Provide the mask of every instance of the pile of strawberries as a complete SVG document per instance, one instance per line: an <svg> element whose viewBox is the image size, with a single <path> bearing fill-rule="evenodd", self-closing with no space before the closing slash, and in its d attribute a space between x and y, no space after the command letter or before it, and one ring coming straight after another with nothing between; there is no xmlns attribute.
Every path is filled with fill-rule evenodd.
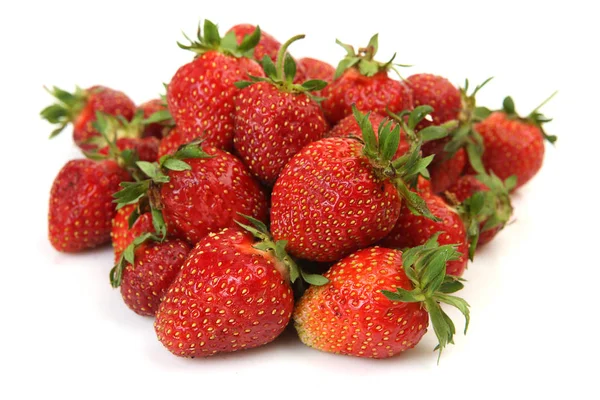
<svg viewBox="0 0 600 400"><path fill-rule="evenodd" d="M555 142L541 127L548 119L537 110L522 118L508 96L499 111L477 106L475 96L482 86L457 88L443 77L425 73L394 79L398 64L375 61L379 37L373 36L366 47L357 49L338 41L347 53L336 68L314 58L293 59L287 48L305 35L295 36L283 44L253 25L236 25L222 38L215 24L206 20L195 41L179 46L196 54L170 79L165 97L136 106L123 92L100 86L68 92L54 87L50 92L58 101L42 111L41 116L57 126L52 136L72 124L74 141L87 157L69 161L54 180L49 203L49 241L60 252L76 253L112 242L116 261L110 272L110 283L120 289L124 303L137 314L156 317L154 327L159 341L173 354L186 357L202 357L265 345L279 336L292 320L302 342L322 351L363 357L386 358L416 346L431 323L441 350L452 341L456 329L443 307L456 306L469 322L469 304L454 294L464 287L461 276L481 245L490 242L512 217L511 192L528 182L542 166L545 139Z"/></svg>

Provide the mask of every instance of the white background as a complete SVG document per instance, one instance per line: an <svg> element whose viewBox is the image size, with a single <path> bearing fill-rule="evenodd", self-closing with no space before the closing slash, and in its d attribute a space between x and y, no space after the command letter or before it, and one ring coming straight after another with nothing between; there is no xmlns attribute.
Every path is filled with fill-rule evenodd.
<svg viewBox="0 0 600 400"><path fill-rule="evenodd" d="M440 2L365 2L337 7L325 1L281 2L263 6L247 1L134 2L114 1L70 3L57 1L9 3L0 12L1 69L0 99L3 184L0 197L2 214L0 233L2 284L0 292L0 398L167 398L207 398L268 398L299 397L400 398L409 396L471 398L567 395L571 398L598 398L593 384L598 372L598 212L597 181L599 92L598 30L597 14L581 2ZM48 194L53 178L66 161L77 156L69 131L52 142L46 139L51 129L37 114L51 99L41 86L54 84L66 89L101 84L124 90L138 103L156 96L178 67L192 58L174 44L182 39L181 30L193 34L199 17L218 21L223 31L239 22L257 23L282 41L297 33L308 35L291 49L296 56L313 56L334 63L343 55L334 38L363 46L374 32L380 32L380 55L383 60L398 51L397 61L416 65L404 75L419 72L441 73L459 85L467 76L475 83L496 76L479 97L482 104L498 108L505 94L512 94L520 111L527 113L557 88L560 94L543 110L555 119L546 129L560 137L555 148L548 146L545 164L539 175L515 195L515 222L481 253L465 275L469 282L462 294L471 303L472 323L467 336L458 335L436 366L434 333L430 331L417 348L390 360L376 361L329 355L302 346L291 331L263 349L206 359L187 360L174 357L156 340L151 319L139 317L124 307L119 292L110 288L108 277L112 256L109 248L78 255L62 255L53 250L45 237Z"/></svg>

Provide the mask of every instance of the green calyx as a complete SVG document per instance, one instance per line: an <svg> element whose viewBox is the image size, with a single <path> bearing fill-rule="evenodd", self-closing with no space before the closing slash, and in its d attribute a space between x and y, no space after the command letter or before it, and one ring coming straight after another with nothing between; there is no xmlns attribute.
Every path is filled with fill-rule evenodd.
<svg viewBox="0 0 600 400"><path fill-rule="evenodd" d="M391 301L422 303L429 314L434 331L438 339L436 350L439 350L438 362L444 347L449 343L453 344L453 337L456 332L454 324L450 318L441 307L439 303L444 303L457 308L465 316L465 326L464 333L466 334L470 320L469 305L464 299L451 294L463 289L463 285L460 278L445 274L447 262L458 259L460 255L455 245L449 245L439 246L437 240L439 232L422 245L405 250L402 255L404 272L413 285L412 291L396 287L396 291L381 291Z"/></svg>
<svg viewBox="0 0 600 400"><path fill-rule="evenodd" d="M381 72L393 70L400 76L399 72L397 71L396 67L409 67L410 65L392 63L397 54L394 54L390 60L384 63L376 61L374 58L378 49L378 34L374 34L371 38L367 46L363 48L359 48L357 53L353 46L343 43L336 39L336 43L346 50L346 56L339 62L335 72L334 80L341 76L343 72L350 68L355 68L363 75L369 77Z"/></svg>
<svg viewBox="0 0 600 400"><path fill-rule="evenodd" d="M296 63L287 50L292 43L305 37L302 33L293 37L283 44L279 50L277 55L276 64L269 57L265 55L261 63L266 76L265 77L249 76L250 81L239 81L235 83L235 86L240 89L247 87L257 82L267 82L277 87L280 91L292 93L305 93L309 95L311 91L315 91L323 89L328 83L321 80L308 80L301 84L293 84L296 73Z"/></svg>
<svg viewBox="0 0 600 400"><path fill-rule="evenodd" d="M473 168L478 173L485 173L485 169L483 165L482 157L484 150L484 144L483 139L479 133L474 129L474 124L482 121L492 113L488 108L477 106L476 99L476 94L488 83L494 78L492 76L479 85L477 85L473 91L469 94L469 81L465 79L465 86L460 88L462 103L458 126L451 133L451 140L444 146L444 152L447 159L452 157L460 148L464 148L467 154L469 162Z"/></svg>
<svg viewBox="0 0 600 400"><path fill-rule="evenodd" d="M77 87L73 93L68 92L55 86L51 89L45 87L46 91L56 98L57 102L45 108L40 113L40 117L57 126L51 133L50 138L53 138L62 132L68 124L73 122L77 117L85 106L89 96L89 91Z"/></svg>
<svg viewBox="0 0 600 400"><path fill-rule="evenodd" d="M476 176L478 180L488 187L489 191L479 191L456 206L457 211L461 216L467 229L467 235L469 243L469 259L473 260L478 242L481 233L491 229L502 228L507 224L511 217L513 212L510 196L510 191L516 187L517 179L514 175L503 181L492 172L489 175L485 173L481 173Z"/></svg>
<svg viewBox="0 0 600 400"><path fill-rule="evenodd" d="M237 40L234 32L229 32L223 37L220 36L217 25L208 20L204 20L203 33L199 22L197 33L197 41L194 41L184 34L185 37L190 43L186 45L178 42L178 46L183 49L195 52L198 56L209 51L215 51L238 58L243 57L252 58L254 49L259 42L261 37L260 27L257 26L255 30L252 34L246 36L238 46Z"/></svg>
<svg viewBox="0 0 600 400"><path fill-rule="evenodd" d="M543 115L539 110L555 96L559 92L555 91L529 114L527 117L521 117L516 111L515 105L512 97L508 96L503 100L503 106L502 110L509 118L519 120L536 126L541 132L544 138L553 145L558 138L554 135L548 135L543 128L543 125L553 120Z"/></svg>
<svg viewBox="0 0 600 400"><path fill-rule="evenodd" d="M411 111L403 112L397 115L389 113L397 121L383 120L378 129L377 136L369 120L369 114L365 115L359 112L357 108L353 105L353 113L362 131L364 144L363 153L370 161L377 175L382 179L389 179L395 186L411 212L416 215L422 215L433 220L438 220L430 211L425 202L418 194L409 189L416 186L419 175L429 178L427 167L433 160L433 156L422 158L421 153L421 147L424 139L431 140L447 135L448 127L442 126L431 127L424 129L422 135L416 135L415 126L433 110L430 106L420 106ZM410 143L410 148L408 152L394 159L401 138L400 133L402 129ZM408 122L404 121L407 115Z"/></svg>
<svg viewBox="0 0 600 400"><path fill-rule="evenodd" d="M293 284L299 278L311 285L318 286L322 286L330 281L321 275L317 274L311 274L304 271L296 263L288 254L285 250L287 243L286 239L275 242L268 229L264 223L252 217L238 213L242 217L246 219L251 225L244 224L238 221L235 222L241 227L254 235L258 242L253 245L254 248L261 251L270 252L280 261L285 265L287 271L282 272L289 280Z"/></svg>
<svg viewBox="0 0 600 400"><path fill-rule="evenodd" d="M135 261L135 250L144 243L149 240L160 242L164 241L165 236L160 236L154 233L145 233L133 239L132 243L125 248L116 264L114 265L109 274L110 281L112 288L117 288L121 285L123 272L128 264L134 265Z"/></svg>

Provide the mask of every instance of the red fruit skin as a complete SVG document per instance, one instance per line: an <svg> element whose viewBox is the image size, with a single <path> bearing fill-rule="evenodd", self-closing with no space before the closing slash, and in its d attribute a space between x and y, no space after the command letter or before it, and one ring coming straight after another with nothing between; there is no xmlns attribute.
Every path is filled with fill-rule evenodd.
<svg viewBox="0 0 600 400"><path fill-rule="evenodd" d="M362 155L363 144L353 139L345 138L326 138L308 145L294 156L284 168L273 189L271 200L271 231L275 240L288 240L286 249L291 255L309 260L322 262L335 261L359 249L374 243L386 236L392 229L400 213L401 201L396 189L391 182L377 178L373 173L369 160Z"/></svg>
<svg viewBox="0 0 600 400"><path fill-rule="evenodd" d="M227 150L232 150L233 140L234 96L240 91L233 84L240 80L248 79L248 74L259 76L264 76L262 69L255 61L245 58L237 58L212 51L208 51L198 57L193 61L179 68L169 84L167 91L168 108L173 117L180 135L181 142L177 146L190 142L196 139L204 139L206 144Z"/></svg>
<svg viewBox="0 0 600 400"><path fill-rule="evenodd" d="M421 216L414 216L407 207L403 205L397 222L393 229L387 237L381 241L381 246L393 248L402 248L413 247L424 244L428 240L436 233L440 232L438 239L439 245L456 244L458 252L462 254L458 260L448 262L446 268L447 274L461 276L466 268L468 260L468 247L466 230L460 216L443 201L442 197L420 193L433 215L442 221L436 222Z"/></svg>
<svg viewBox="0 0 600 400"><path fill-rule="evenodd" d="M328 129L328 125L318 104L305 94L294 94L280 91L272 84L265 82L259 82L241 90L235 99L235 110L234 147L236 152L248 167L252 174L267 186L273 186L283 167L290 159L295 154L306 145L322 138Z"/></svg>
<svg viewBox="0 0 600 400"><path fill-rule="evenodd" d="M134 150L138 155L140 161L144 161L153 162L158 160L158 156L159 140L154 137L147 137L145 138L118 138L116 144L118 149L122 151L128 149ZM109 151L108 145L98 151L99 154L108 155Z"/></svg>
<svg viewBox="0 0 600 400"><path fill-rule="evenodd" d="M162 185L160 195L163 208L163 215L169 234L194 244L211 232L215 232L223 228L237 226L235 220L241 220L239 213L251 216L264 222L267 220L267 205L265 195L259 184L251 177L249 171L241 161L225 151L210 147L204 147L205 151L214 157L201 159L189 159L183 160L191 166L191 171L168 171L170 182Z"/></svg>
<svg viewBox="0 0 600 400"><path fill-rule="evenodd" d="M274 63L277 57L277 54L282 44L269 34L261 30L261 37L259 42L254 49L254 59L260 62L265 55L269 56ZM228 33L233 31L236 35L237 43L240 44L245 36L250 35L256 30L256 26L249 24L238 24L229 29Z"/></svg>
<svg viewBox="0 0 600 400"><path fill-rule="evenodd" d="M175 153L175 152L180 146L188 143L182 136L179 130L175 127L160 140L157 156L159 160L162 156Z"/></svg>
<svg viewBox="0 0 600 400"><path fill-rule="evenodd" d="M122 280L120 288L123 299L126 305L137 314L144 316L154 316L170 285L174 281L191 249L187 243L177 239L161 242L145 242L135 250L135 265L127 264L123 272Z"/></svg>
<svg viewBox="0 0 600 400"><path fill-rule="evenodd" d="M130 179L129 175L113 161L108 160L97 162L86 159L70 160L60 171L53 182L50 195L48 219L49 240L55 249L62 252L77 252L96 247L110 241L111 223L115 210L112 195L120 189L119 184Z"/></svg>
<svg viewBox="0 0 600 400"><path fill-rule="evenodd" d="M413 110L413 102L411 89L405 83L388 78L387 72L380 72L371 77L362 76L357 69L352 68L347 70L337 79L323 89L322 94L325 99L321 104L326 118L331 124L335 124L343 118L352 114L352 105L355 104L358 109L363 112L373 111L382 114L386 114L388 109L395 113L405 110Z"/></svg>
<svg viewBox="0 0 600 400"><path fill-rule="evenodd" d="M170 287L164 300L160 305L155 322L155 331L160 342L175 355L186 357L205 357L221 352L231 352L260 346L270 342L283 332L289 321L293 310L293 294L287 279L282 274L285 268L272 254L252 248L253 240L249 233L233 228L210 234L197 244L188 257L178 277Z"/></svg>
<svg viewBox="0 0 600 400"><path fill-rule="evenodd" d="M394 291L398 287L409 291L413 288L402 267L402 253L397 250L374 247L360 250L338 262L324 275L331 281L323 286L311 286L297 304L293 317L300 339L307 345L323 351L360 357L379 358L391 357L415 346L426 332L429 319L428 314L420 303L407 303L391 301L382 294L382 290Z"/></svg>
<svg viewBox="0 0 600 400"><path fill-rule="evenodd" d="M153 114L159 111L167 110L167 108L162 99L154 99L141 104L137 108L137 110L142 110L144 118L149 118ZM155 137L160 140L163 136L163 133L166 128L163 124L159 123L153 123L145 126L144 130L142 133L142 137Z"/></svg>
<svg viewBox="0 0 600 400"><path fill-rule="evenodd" d="M445 78L431 74L427 74L423 73L410 76L405 81L412 90L414 106L429 105L435 110L430 114L432 121L425 119L418 124L417 131L431 125L439 125L451 120L458 118L462 107L460 90Z"/></svg>
<svg viewBox="0 0 600 400"><path fill-rule="evenodd" d="M311 58L303 58L297 61L298 65L301 65L303 69L305 80L314 80L316 79L325 81L329 83L333 81L334 76L335 72L335 68L329 64L323 61L317 59Z"/></svg>
<svg viewBox="0 0 600 400"><path fill-rule="evenodd" d="M102 112L106 114L116 116L120 115L129 121L131 120L135 112L135 105L131 99L121 91L114 90L103 86L94 86L87 89L89 94L85 106L77 116L73 122L73 138L78 147L86 151L90 151L95 149L95 145L87 143L90 139L101 134L92 126L96 119L96 112Z"/></svg>
<svg viewBox="0 0 600 400"><path fill-rule="evenodd" d="M467 158L465 150L461 147L451 158L446 158L445 152L433 153L436 154L432 162L428 167L431 183L433 193L441 193L454 184L459 178L463 172L467 163ZM424 156L431 155L426 153L424 148L423 154ZM442 149L443 149L444 142L440 142Z"/></svg>
<svg viewBox="0 0 600 400"><path fill-rule="evenodd" d="M133 211L137 208L137 204L127 205L117 210L112 221L111 238L115 256L115 263L118 261L122 253L133 241L137 237L145 233L154 232L151 213L149 212L144 213L139 216L130 229L129 226L129 219Z"/></svg>
<svg viewBox="0 0 600 400"><path fill-rule="evenodd" d="M328 137L355 137L362 138L362 132L358 123L353 115L349 115L338 122L326 135ZM394 157L394 159L406 153L410 149L410 145L408 141L406 141L404 132L400 130L401 138L398 148ZM386 120L386 117L377 113L371 113L369 116L369 120L377 137L378 135L378 128L382 121Z"/></svg>
<svg viewBox="0 0 600 400"><path fill-rule="evenodd" d="M485 170L492 171L503 180L514 174L517 178L517 188L522 186L535 176L542 166L545 151L542 133L539 128L529 123L509 118L504 112L494 112L483 121L475 125L474 129L483 137L485 150L482 158ZM469 166L466 173L473 174L474 170Z"/></svg>
<svg viewBox="0 0 600 400"><path fill-rule="evenodd" d="M474 175L464 175L458 179L458 181L451 187L447 189L444 195L450 204L454 202L461 203L477 192L482 191L489 191L488 187L477 179ZM478 246L483 245L490 242L503 227L499 226L497 227L480 232L478 242ZM485 221L480 224L481 229L484 227Z"/></svg>

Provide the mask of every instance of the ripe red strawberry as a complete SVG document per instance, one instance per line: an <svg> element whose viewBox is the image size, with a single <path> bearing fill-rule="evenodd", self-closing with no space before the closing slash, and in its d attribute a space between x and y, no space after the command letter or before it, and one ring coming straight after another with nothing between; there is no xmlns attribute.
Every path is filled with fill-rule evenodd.
<svg viewBox="0 0 600 400"><path fill-rule="evenodd" d="M428 168L433 192L439 194L454 184L459 178L464 170L467 163L467 157L464 149L460 148L452 155L446 153L443 149L449 140L441 139L423 144L423 156L436 155Z"/></svg>
<svg viewBox="0 0 600 400"><path fill-rule="evenodd" d="M163 240L149 233L137 237L128 246L110 273L111 285L116 288L120 286L121 294L126 305L137 314L144 316L154 316L169 287L179 272L191 248L186 242L176 239Z"/></svg>
<svg viewBox="0 0 600 400"><path fill-rule="evenodd" d="M468 326L469 314L468 304L462 299L448 294L460 289L462 284L446 275L445 263L458 255L451 246L438 247L433 238L427 245L407 250L403 253L398 250L375 247L363 249L343 259L323 275L331 281L320 287L310 287L297 304L293 317L295 326L302 342L321 351L361 357L380 358L391 357L415 346L425 333L429 323L429 315L439 342L440 354L447 343L453 343L454 325L439 305L440 301L457 307L466 317L465 333Z"/></svg>
<svg viewBox="0 0 600 400"><path fill-rule="evenodd" d="M118 190L121 182L130 179L128 173L112 160L108 160L97 162L85 159L71 160L61 169L54 181L50 195L48 218L49 239L54 248L63 252L76 252L95 247L110 241L111 221L115 212L115 205L112 201L112 194Z"/></svg>
<svg viewBox="0 0 600 400"><path fill-rule="evenodd" d="M544 156L544 138L553 144L557 137L547 135L541 125L552 120L539 113L539 108L549 100L547 100L526 117L521 117L516 113L514 103L508 96L504 101L503 110L494 112L474 127L483 139L485 150L482 157L483 165L486 171L495 173L502 181L513 175L517 178L516 188L521 187L537 174L542 165ZM475 172L475 168L470 168L469 173Z"/></svg>
<svg viewBox="0 0 600 400"><path fill-rule="evenodd" d="M140 138L117 138L116 145L119 151L128 150L134 150L138 156L139 160L151 162L156 161L158 157L159 140L155 137ZM97 151L99 155L109 155L109 146L106 146Z"/></svg>
<svg viewBox="0 0 600 400"><path fill-rule="evenodd" d="M457 250L462 254L456 259L448 262L447 271L448 275L461 276L466 268L468 260L468 248L467 233L463 222L457 212L447 205L441 197L431 194L421 193L430 211L440 221L436 221L420 216L414 215L408 207L403 206L395 225L387 237L380 242L383 247L400 248L412 247L424 244L439 232L439 243L443 245L452 244L457 245Z"/></svg>
<svg viewBox="0 0 600 400"><path fill-rule="evenodd" d="M269 34L261 30L260 33L260 39L254 48L253 58L259 62L261 62L266 54L274 63L277 57L277 54L282 44ZM249 24L238 24L229 29L228 33L233 32L236 38L237 44L241 45L244 39L250 37L255 33L257 26Z"/></svg>
<svg viewBox="0 0 600 400"><path fill-rule="evenodd" d="M111 237L115 255L115 263L120 258L123 251L133 242L135 238L147 233L151 233L155 231L152 221L152 216L150 212L146 212L139 215L138 204L130 204L118 209L112 221Z"/></svg>
<svg viewBox="0 0 600 400"><path fill-rule="evenodd" d="M451 120L457 120L462 107L460 90L445 78L431 74L422 73L409 76L405 81L412 90L413 100L415 106L427 105L431 106L433 110L430 115L431 121L426 119L422 120L417 129L421 129L427 126L434 125L440 125Z"/></svg>
<svg viewBox="0 0 600 400"><path fill-rule="evenodd" d="M85 151L93 150L94 146L87 143L90 139L100 135L94 126L97 111L108 115L119 116L129 120L134 116L135 108L133 101L122 92L102 86L94 86L87 89L76 88L73 94L56 87L47 91L59 101L41 111L41 117L58 126L52 133L50 137L57 136L69 123L73 124L73 137L76 144Z"/></svg>
<svg viewBox="0 0 600 400"><path fill-rule="evenodd" d="M292 83L295 75L295 62L287 53L288 46L296 40L301 39L305 35L299 35L286 42L280 49L276 66L266 57L263 67L267 74L266 78L252 77L252 81L240 81L235 85L242 89L235 99L234 147L237 153L255 177L268 187L273 185L282 169L292 156L309 143L322 138L328 128L319 104L310 97L309 91L322 88L326 83L322 81L311 81L301 85Z"/></svg>
<svg viewBox="0 0 600 400"><path fill-rule="evenodd" d="M460 215L465 223L469 237L471 259L474 254L476 246L485 244L492 240L510 219L513 210L509 194L516 183L516 177L510 178L503 182L495 175L480 174L476 175L464 175L451 187L443 194L450 204L455 204Z"/></svg>
<svg viewBox="0 0 600 400"><path fill-rule="evenodd" d="M154 99L141 104L137 108L137 110L141 110L145 119L148 119L158 113L161 115L168 113L168 109L165 100L161 99ZM155 137L159 139L162 139L165 133L174 122L168 118L166 121L155 122L146 124L142 133L142 137Z"/></svg>
<svg viewBox="0 0 600 400"><path fill-rule="evenodd" d="M158 151L158 158L159 160L162 156L175 153L180 146L189 143L185 141L177 127L173 127L160 141Z"/></svg>
<svg viewBox="0 0 600 400"><path fill-rule="evenodd" d="M323 61L317 59L305 57L298 60L297 62L299 66L303 69L304 75L305 80L321 80L330 83L333 81L335 73L335 68L329 64Z"/></svg>
<svg viewBox="0 0 600 400"><path fill-rule="evenodd" d="M239 213L249 215L263 221L267 219L267 207L265 195L257 182L253 180L244 164L239 160L227 152L208 146L201 148L195 143L179 149L174 156L162 159L162 165L138 162L139 167L151 178L128 186L115 195L120 205L134 203L147 194L152 209L161 210L169 235L195 244L210 232L214 232L226 227L234 226Z"/></svg>
<svg viewBox="0 0 600 400"><path fill-rule="evenodd" d="M339 63L335 75L335 79L321 92L325 100L321 103L325 116L331 124L335 124L343 118L352 114L352 105L355 104L358 109L363 112L370 111L386 114L387 111L398 112L405 110L410 110L414 107L411 90L405 83L391 79L388 75L388 71L394 68L393 59L385 63L376 62L373 58L377 52L378 42L376 34L371 39L367 48L359 49L357 54L351 46L340 43L349 54Z"/></svg>
<svg viewBox="0 0 600 400"><path fill-rule="evenodd" d="M309 144L291 159L280 174L272 193L271 218L271 229L276 240L288 240L287 251L294 256L315 261L335 261L359 249L374 243L386 236L395 224L400 212L402 198L413 211L420 214L430 215L421 198L407 189L407 182L415 184L418 175L424 172L428 160L419 160L420 142L416 144L409 154L405 157L392 161L400 140L399 125L391 129L392 123L381 126L377 137L369 120L355 109L357 119L363 132L364 144L353 138L328 138ZM420 119L413 115L411 119L413 128Z"/></svg>
<svg viewBox="0 0 600 400"><path fill-rule="evenodd" d="M212 22L205 20L203 37L198 29L198 41L186 46L179 45L183 48L191 50L198 54L194 60L178 69L168 86L167 93L168 108L177 126L182 141L176 145L185 144L197 139L204 139L207 144L231 151L233 142L233 121L234 109L233 98L239 92L234 83L247 77L248 73L255 76L264 76L262 69L258 63L246 57L259 40L261 31L257 28L253 35L249 36L238 46L230 40L221 40L216 26Z"/></svg>
<svg viewBox="0 0 600 400"><path fill-rule="evenodd" d="M339 121L326 135L328 137L362 137L362 131L354 115L350 115ZM368 113L368 119L375 132L378 133L378 128L381 124L383 122L389 121L387 117L377 113ZM410 148L410 143L406 138L404 132L400 131L401 138L396 152L394 156L394 159L408 152Z"/></svg>
<svg viewBox="0 0 600 400"><path fill-rule="evenodd" d="M205 357L221 352L230 352L252 348L269 343L282 333L291 318L294 303L293 294L289 281L297 278L301 273L284 250L285 242L273 243L263 224L259 230L249 228L261 240L258 244L251 234L238 228L227 228L217 233L211 233L199 242L189 255L179 276L171 286L156 315L155 330L158 338L167 349L176 355L186 357ZM313 283L322 284L326 282L322 277L314 277Z"/></svg>

